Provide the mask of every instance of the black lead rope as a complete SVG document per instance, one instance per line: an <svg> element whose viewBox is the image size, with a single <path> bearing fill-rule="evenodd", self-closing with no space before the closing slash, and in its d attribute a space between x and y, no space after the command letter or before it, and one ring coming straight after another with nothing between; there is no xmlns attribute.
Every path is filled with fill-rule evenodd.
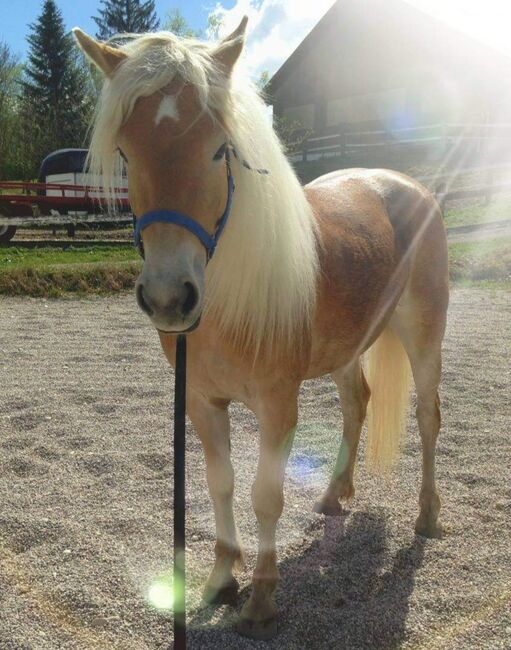
<svg viewBox="0 0 511 650"><path fill-rule="evenodd" d="M182 334L177 336L175 375L174 428L174 556L173 579L174 611L174 650L186 650L186 599L185 542L185 425L186 403L186 335Z"/></svg>

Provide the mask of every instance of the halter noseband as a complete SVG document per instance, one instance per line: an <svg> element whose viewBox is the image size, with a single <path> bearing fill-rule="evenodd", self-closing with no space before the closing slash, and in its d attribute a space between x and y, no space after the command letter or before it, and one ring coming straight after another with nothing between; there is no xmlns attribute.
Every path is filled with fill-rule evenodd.
<svg viewBox="0 0 511 650"><path fill-rule="evenodd" d="M209 234L202 225L189 216L178 211L164 209L151 211L146 213L140 218L134 217L134 243L144 258L144 252L141 234L144 229L153 223L160 222L174 224L186 229L197 237L205 247L207 254L207 261L210 260L214 253L220 237L224 229L230 214L235 186L231 170L229 146L227 144L222 146L215 158L225 156L227 173L228 192L226 206L223 214L217 223L216 229L213 235Z"/></svg>

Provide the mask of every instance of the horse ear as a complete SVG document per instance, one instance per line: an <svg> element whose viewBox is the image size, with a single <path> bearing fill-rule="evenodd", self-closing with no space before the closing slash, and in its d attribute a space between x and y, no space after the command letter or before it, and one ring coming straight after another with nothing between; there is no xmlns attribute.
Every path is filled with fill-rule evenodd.
<svg viewBox="0 0 511 650"><path fill-rule="evenodd" d="M86 55L106 76L111 77L118 66L127 56L124 52L105 43L97 41L78 28L73 28L73 32L79 46Z"/></svg>
<svg viewBox="0 0 511 650"><path fill-rule="evenodd" d="M248 17L244 16L239 25L231 34L222 40L213 54L213 58L221 65L229 76L244 47L246 26L248 21Z"/></svg>

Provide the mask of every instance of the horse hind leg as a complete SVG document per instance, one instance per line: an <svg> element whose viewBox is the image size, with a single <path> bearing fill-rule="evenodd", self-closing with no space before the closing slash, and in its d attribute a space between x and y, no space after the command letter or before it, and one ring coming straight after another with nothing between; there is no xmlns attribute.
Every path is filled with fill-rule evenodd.
<svg viewBox="0 0 511 650"><path fill-rule="evenodd" d="M426 537L440 537L442 533L438 520L441 505L435 478L435 462L436 446L441 423L440 404L438 390L441 373L441 343L443 336L444 321L435 324L427 319L400 315L396 313L391 322L393 328L401 339L409 357L417 393L416 415L422 443L422 480L419 500L420 512L415 527L416 533Z"/></svg>
<svg viewBox="0 0 511 650"><path fill-rule="evenodd" d="M370 390L365 378L359 359L346 367L338 370L331 375L338 387L343 417L343 434L333 474L329 484L323 496L313 507L316 512L331 516L340 515L343 511L339 500L350 500L354 495L353 474L361 431L365 417L370 394Z"/></svg>

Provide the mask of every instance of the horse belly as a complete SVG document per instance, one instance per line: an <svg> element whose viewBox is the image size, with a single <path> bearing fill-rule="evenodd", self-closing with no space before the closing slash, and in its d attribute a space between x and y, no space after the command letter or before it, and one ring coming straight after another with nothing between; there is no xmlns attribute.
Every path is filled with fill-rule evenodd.
<svg viewBox="0 0 511 650"><path fill-rule="evenodd" d="M395 290L391 296L384 286L369 286L366 295L355 292L346 292L343 296L343 300L330 301L329 308L318 310L318 317L312 332L311 356L306 378L311 378L328 374L348 365L357 359L372 345L384 328L391 316L404 287L404 282L396 285Z"/></svg>
<svg viewBox="0 0 511 650"><path fill-rule="evenodd" d="M316 314L312 330L312 343L310 360L306 378L321 376L345 366L360 356L376 339L387 323L405 286L409 273L409 265L403 262L401 253L396 244L395 231L380 197L370 189L357 184L345 183L338 205L329 198L326 210L316 209L318 216L322 241L320 260L321 271Z"/></svg>

